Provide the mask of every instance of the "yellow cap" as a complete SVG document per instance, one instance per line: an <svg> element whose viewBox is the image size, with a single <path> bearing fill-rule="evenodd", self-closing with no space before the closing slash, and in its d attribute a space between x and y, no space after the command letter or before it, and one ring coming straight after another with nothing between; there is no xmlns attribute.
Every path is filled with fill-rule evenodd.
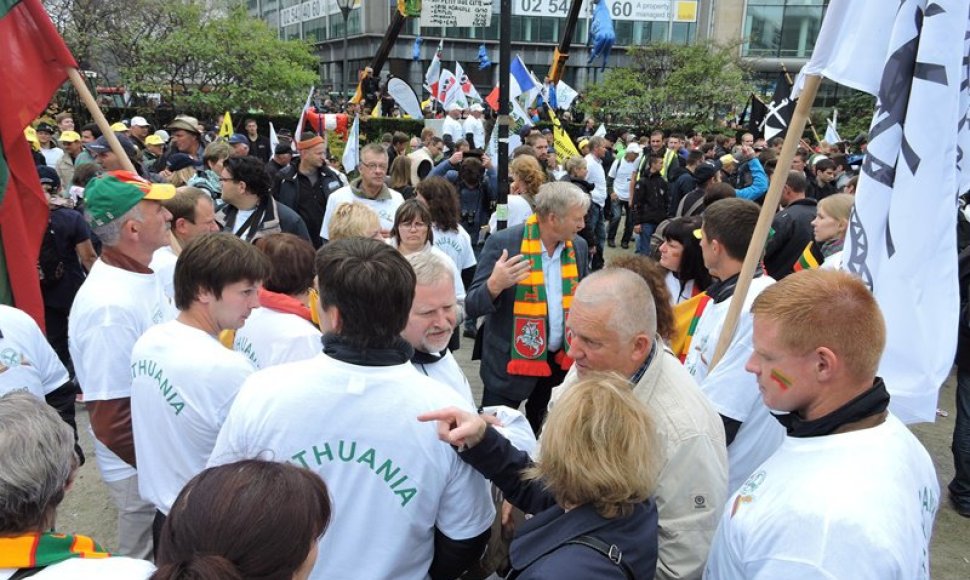
<svg viewBox="0 0 970 580"><path fill-rule="evenodd" d="M111 130L115 132L121 132L128 131L129 129L125 124L121 122L118 122L111 125Z"/></svg>

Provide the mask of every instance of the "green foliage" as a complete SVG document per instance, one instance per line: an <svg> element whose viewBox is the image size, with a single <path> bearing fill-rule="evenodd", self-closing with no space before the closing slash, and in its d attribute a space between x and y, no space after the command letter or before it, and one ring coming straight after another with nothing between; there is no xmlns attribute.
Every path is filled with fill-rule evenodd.
<svg viewBox="0 0 970 580"><path fill-rule="evenodd" d="M164 33L142 39L139 45L139 59L121 68L123 78L131 90L163 93L177 108L209 113L231 110L259 109L274 112L299 109L308 89L316 80L316 59L307 43L296 41L283 41L262 21L250 17L242 6L236 5L222 15L207 14L201 1L169 2Z"/></svg>
<svg viewBox="0 0 970 580"><path fill-rule="evenodd" d="M613 69L607 72L601 82L589 85L580 106L582 111L599 118L607 111L613 123L625 123L661 127L669 125L686 126L710 124L744 102L753 89L745 80L745 65L740 61L734 48L706 42L687 45L663 43L630 47L629 52L633 62L629 67Z"/></svg>

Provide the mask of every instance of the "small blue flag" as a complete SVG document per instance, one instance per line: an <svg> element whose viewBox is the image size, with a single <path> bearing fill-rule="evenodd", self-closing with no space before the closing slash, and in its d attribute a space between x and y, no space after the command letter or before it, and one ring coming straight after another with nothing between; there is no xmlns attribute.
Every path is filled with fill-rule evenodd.
<svg viewBox="0 0 970 580"><path fill-rule="evenodd" d="M484 43L480 45L478 53L479 65L479 70L485 70L491 67L492 64L488 56L486 45Z"/></svg>
<svg viewBox="0 0 970 580"><path fill-rule="evenodd" d="M413 45L412 54L412 60L416 61L420 60L421 52L421 46L423 42L423 38L419 35L415 40Z"/></svg>

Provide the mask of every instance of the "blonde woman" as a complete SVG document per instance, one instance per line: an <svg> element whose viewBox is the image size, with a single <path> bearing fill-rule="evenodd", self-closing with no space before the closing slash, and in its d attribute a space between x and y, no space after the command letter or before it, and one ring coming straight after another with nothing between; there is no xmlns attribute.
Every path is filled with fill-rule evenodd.
<svg viewBox="0 0 970 580"><path fill-rule="evenodd" d="M524 452L517 449L481 416L454 407L422 414L419 421L439 421L439 438L456 447L461 458L500 488L509 502L533 516L518 529L510 547L511 576L521 580L534 580L551 578L654 579L657 556L657 510L651 496L655 487L659 449L651 416L646 406L634 396L627 380L615 374L594 374L565 393L550 413L543 429L541 459L534 464Z"/></svg>
<svg viewBox="0 0 970 580"><path fill-rule="evenodd" d="M821 251L825 259L820 268L826 269L842 270L842 259L843 247L850 217L855 199L854 195L845 193L828 196L818 203L816 217L812 222L816 242L820 245Z"/></svg>
<svg viewBox="0 0 970 580"><path fill-rule="evenodd" d="M379 219L376 213L368 207L362 204L347 202L338 206L331 221L329 241L354 237L372 238L383 241Z"/></svg>

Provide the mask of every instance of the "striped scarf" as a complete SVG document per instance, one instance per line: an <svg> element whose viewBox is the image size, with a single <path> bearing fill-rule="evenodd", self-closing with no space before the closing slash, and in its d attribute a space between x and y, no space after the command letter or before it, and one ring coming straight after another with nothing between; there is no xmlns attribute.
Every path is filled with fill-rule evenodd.
<svg viewBox="0 0 970 580"><path fill-rule="evenodd" d="M815 269L819 267L820 263L817 256L818 250L816 244L811 240L807 245L802 254L793 266L793 272L798 272L804 270Z"/></svg>
<svg viewBox="0 0 970 580"><path fill-rule="evenodd" d="M69 535L46 532L44 533L31 533L13 537L0 537L0 569L29 569L48 566L73 558L100 559L110 557L109 553L87 536Z"/></svg>
<svg viewBox="0 0 970 580"><path fill-rule="evenodd" d="M526 221L520 253L530 261L531 274L516 286L513 312L514 318L511 358L507 366L507 371L510 375L543 377L552 375L547 359L547 318L548 310L545 284L542 266L542 249L537 214L532 214ZM578 281L578 270L574 248L571 240L567 240L560 256L562 285L562 296L563 320L566 321ZM572 360L568 358L568 342L564 334L563 349L557 354L555 362L565 371L571 366Z"/></svg>

